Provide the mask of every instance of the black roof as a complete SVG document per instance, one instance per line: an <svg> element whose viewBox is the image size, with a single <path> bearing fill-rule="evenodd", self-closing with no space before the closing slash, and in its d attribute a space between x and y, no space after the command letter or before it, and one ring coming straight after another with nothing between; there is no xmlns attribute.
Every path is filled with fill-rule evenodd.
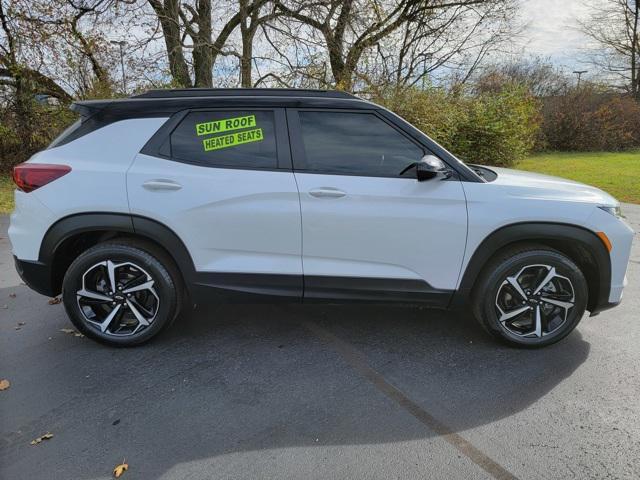
<svg viewBox="0 0 640 480"><path fill-rule="evenodd" d="M174 98L197 97L255 96L275 96L298 97L346 98L351 99L358 98L349 93L341 91L314 89L269 88L188 88L184 89L155 89L136 95L130 98Z"/></svg>
<svg viewBox="0 0 640 480"><path fill-rule="evenodd" d="M375 105L346 92L322 90L282 89L194 89L151 90L128 98L116 99L79 101L72 104L72 109L85 117L98 115L110 117L112 121L118 118L134 118L169 115L182 110L201 108L253 108L257 107L274 108L283 107L302 108L309 107L367 109L380 108Z"/></svg>

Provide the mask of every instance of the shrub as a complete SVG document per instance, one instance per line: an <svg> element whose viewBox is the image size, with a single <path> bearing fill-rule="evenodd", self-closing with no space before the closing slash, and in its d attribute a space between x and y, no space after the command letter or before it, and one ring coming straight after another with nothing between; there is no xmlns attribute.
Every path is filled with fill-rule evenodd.
<svg viewBox="0 0 640 480"><path fill-rule="evenodd" d="M590 151L607 150L621 150L640 146L640 105L631 98L600 91L596 87L588 86L578 89L573 89L562 96L551 97L544 100L542 130L537 149Z"/></svg>
<svg viewBox="0 0 640 480"><path fill-rule="evenodd" d="M67 106L51 106L34 104L29 111L28 119L20 121L12 108L8 107L0 111L0 173L11 171L13 166L26 160L35 153L43 149L60 133L75 120L76 114L69 110Z"/></svg>
<svg viewBox="0 0 640 480"><path fill-rule="evenodd" d="M509 86L497 94L486 94L473 98L469 102L469 112L464 123L459 126L452 150L471 163L489 164L499 166L510 166L530 153L534 145L539 125L539 111L538 102L523 88L515 86Z"/></svg>
<svg viewBox="0 0 640 480"><path fill-rule="evenodd" d="M442 90L436 89L423 90L409 89L399 92L383 92L375 101L385 106L402 117L439 143L448 148L452 145L456 136L459 126L464 120L467 114L464 101Z"/></svg>
<svg viewBox="0 0 640 480"><path fill-rule="evenodd" d="M499 91L472 96L448 92L438 89L419 90L411 89L382 96L376 100L400 115L453 153L468 162L502 166L509 166L528 154L533 147L539 126L539 104L524 88L509 83Z"/></svg>

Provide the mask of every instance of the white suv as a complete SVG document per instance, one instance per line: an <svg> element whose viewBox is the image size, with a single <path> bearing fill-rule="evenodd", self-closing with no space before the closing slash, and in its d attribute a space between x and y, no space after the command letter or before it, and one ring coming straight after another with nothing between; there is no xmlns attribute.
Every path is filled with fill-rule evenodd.
<svg viewBox="0 0 640 480"><path fill-rule="evenodd" d="M50 297L62 292L65 308L74 325L88 337L113 345L136 345L149 339L173 321L182 307L206 300L263 302L269 300L394 302L417 303L446 308L469 305L487 331L513 345L537 347L557 342L573 330L587 309L592 315L621 302L633 233L621 219L618 201L598 189L561 179L503 169L466 165L422 133L386 109L342 92L299 90L184 90L150 91L129 99L77 102L73 107L82 118L46 149L14 169L16 207L9 231L18 272L31 288Z"/></svg>

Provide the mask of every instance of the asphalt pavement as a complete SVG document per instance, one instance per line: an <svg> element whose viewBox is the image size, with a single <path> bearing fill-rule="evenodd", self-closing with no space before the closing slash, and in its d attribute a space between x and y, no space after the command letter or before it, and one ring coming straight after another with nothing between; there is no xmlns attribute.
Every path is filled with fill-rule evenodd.
<svg viewBox="0 0 640 480"><path fill-rule="evenodd" d="M212 305L189 314L151 343L134 349L113 349L75 335L62 307L24 287L14 270L7 235L8 217L0 217L0 379L10 380L10 388L0 392L0 479L109 479L115 466L125 460L129 467L121 479L411 479L415 478L640 479L640 242L636 239L628 274L629 282L622 305L593 318L585 317L575 332L560 343L541 350L530 351L508 348L487 337L470 315L412 307L281 305ZM640 232L640 206L623 206L633 228ZM35 445L29 443L47 432L54 436Z"/></svg>

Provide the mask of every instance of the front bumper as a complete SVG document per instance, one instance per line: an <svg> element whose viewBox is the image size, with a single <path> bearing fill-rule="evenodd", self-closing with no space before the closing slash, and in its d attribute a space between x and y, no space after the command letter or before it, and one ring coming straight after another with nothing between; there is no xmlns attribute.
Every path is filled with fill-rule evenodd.
<svg viewBox="0 0 640 480"><path fill-rule="evenodd" d="M59 292L54 291L52 279L52 271L50 266L38 261L29 261L21 260L14 256L15 267L17 272L26 285L38 293L51 297L56 296Z"/></svg>
<svg viewBox="0 0 640 480"><path fill-rule="evenodd" d="M589 228L594 232L603 232L609 240L612 247L609 253L610 267L610 278L601 286L601 290L606 287L607 295L600 294L594 307L590 310L592 314L614 307L621 302L624 289L627 283L626 275L629 263L634 234L633 230L624 220L596 207L587 221Z"/></svg>

